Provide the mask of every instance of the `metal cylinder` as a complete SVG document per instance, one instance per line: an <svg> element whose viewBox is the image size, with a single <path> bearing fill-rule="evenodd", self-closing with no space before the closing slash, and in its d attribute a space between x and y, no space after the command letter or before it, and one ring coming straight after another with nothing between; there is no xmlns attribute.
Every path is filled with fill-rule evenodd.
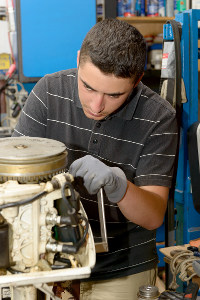
<svg viewBox="0 0 200 300"><path fill-rule="evenodd" d="M67 155L66 146L62 143L58 141L50 139L33 137L20 137L0 138L0 183L3 183L9 180L16 180L20 183L37 183L42 181L46 181L50 180L53 176L60 173L65 172L67 164Z"/></svg>
<svg viewBox="0 0 200 300"><path fill-rule="evenodd" d="M136 299L141 300L147 299L150 300L155 300L159 299L159 296L160 294L157 287L152 285L144 285L139 288L139 291L137 295L138 298Z"/></svg>

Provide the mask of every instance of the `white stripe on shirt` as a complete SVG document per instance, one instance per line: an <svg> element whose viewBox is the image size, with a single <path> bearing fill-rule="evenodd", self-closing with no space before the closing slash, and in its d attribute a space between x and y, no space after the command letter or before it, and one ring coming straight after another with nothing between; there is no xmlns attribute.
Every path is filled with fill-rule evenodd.
<svg viewBox="0 0 200 300"><path fill-rule="evenodd" d="M39 101L43 104L46 109L48 109L48 108L43 102L35 93L32 89L32 92Z"/></svg>
<svg viewBox="0 0 200 300"><path fill-rule="evenodd" d="M66 97L61 96L54 94L50 93L47 91L46 93L52 96L61 98L67 100L74 102L74 100Z"/></svg>
<svg viewBox="0 0 200 300"><path fill-rule="evenodd" d="M147 174L145 175L140 175L135 177L134 179L141 177L152 176L159 176L171 178L172 176L165 175L161 174Z"/></svg>
<svg viewBox="0 0 200 300"><path fill-rule="evenodd" d="M46 127L47 125L40 122L32 117L26 113L25 113L23 109L22 110L22 111L25 115L33 120L38 123Z"/></svg>
<svg viewBox="0 0 200 300"><path fill-rule="evenodd" d="M95 133L90 129L88 129L76 126L76 125L69 124L69 123L57 120L51 119L47 119L48 121L53 122L64 124L68 126L70 126L78 129L87 131L95 135L99 135L105 137L119 141L135 144L142 146L144 146L144 144L139 143L132 141L128 140L120 139L107 135L106 135L99 133Z"/></svg>
<svg viewBox="0 0 200 300"><path fill-rule="evenodd" d="M93 156L97 157L102 160L112 163L119 165L128 166L129 166L134 169L136 169L133 165L129 164L122 163L120 162L112 161L100 156L93 154ZM73 149L66 147L67 150L76 152L80 152L88 154L90 154L88 151L76 149Z"/></svg>
<svg viewBox="0 0 200 300"><path fill-rule="evenodd" d="M153 153L151 154L141 155L140 158L143 157L156 155L159 156L173 157L175 157L175 155L165 154Z"/></svg>

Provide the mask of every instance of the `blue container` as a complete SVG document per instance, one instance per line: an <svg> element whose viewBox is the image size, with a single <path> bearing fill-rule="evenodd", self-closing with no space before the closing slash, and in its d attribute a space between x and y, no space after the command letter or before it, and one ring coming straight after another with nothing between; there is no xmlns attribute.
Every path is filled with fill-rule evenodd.
<svg viewBox="0 0 200 300"><path fill-rule="evenodd" d="M129 14L133 15L135 14L136 6L136 2L139 1L137 2L141 3L141 0L128 0L124 0L124 13L131 13Z"/></svg>
<svg viewBox="0 0 200 300"><path fill-rule="evenodd" d="M136 0L135 8L136 12L137 17L138 16L141 16L141 0Z"/></svg>
<svg viewBox="0 0 200 300"><path fill-rule="evenodd" d="M165 1L166 0L159 0L159 4L158 11L159 16L164 17L166 16Z"/></svg>
<svg viewBox="0 0 200 300"><path fill-rule="evenodd" d="M147 16L158 16L158 10L159 4L158 6L159 1L157 0L148 0L147 3Z"/></svg>
<svg viewBox="0 0 200 300"><path fill-rule="evenodd" d="M178 5L178 1L176 0L174 0L174 14L175 16L178 12L179 14Z"/></svg>
<svg viewBox="0 0 200 300"><path fill-rule="evenodd" d="M145 0L141 0L141 16L145 16L146 15L145 4Z"/></svg>
<svg viewBox="0 0 200 300"><path fill-rule="evenodd" d="M123 17L124 15L124 7L123 2L125 1L121 0L118 0L117 9L117 13L118 17Z"/></svg>

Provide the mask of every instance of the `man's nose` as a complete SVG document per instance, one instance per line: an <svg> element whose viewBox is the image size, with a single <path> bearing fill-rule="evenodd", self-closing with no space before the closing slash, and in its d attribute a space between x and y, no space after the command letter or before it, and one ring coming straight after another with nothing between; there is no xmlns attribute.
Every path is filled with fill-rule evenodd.
<svg viewBox="0 0 200 300"><path fill-rule="evenodd" d="M104 100L104 94L102 94L98 93L93 99L93 100L91 104L91 109L93 113L99 113L104 110L104 105L105 107Z"/></svg>

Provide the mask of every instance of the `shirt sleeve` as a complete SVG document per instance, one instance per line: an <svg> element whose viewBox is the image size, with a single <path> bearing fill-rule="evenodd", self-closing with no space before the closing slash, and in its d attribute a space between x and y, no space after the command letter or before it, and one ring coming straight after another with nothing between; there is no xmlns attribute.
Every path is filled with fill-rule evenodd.
<svg viewBox="0 0 200 300"><path fill-rule="evenodd" d="M15 128L12 136L14 137L21 136L44 137L46 137L47 117L48 108L47 105L47 99L46 80L44 76L42 79L40 79L31 92L26 101L25 105L22 110L17 124Z"/></svg>
<svg viewBox="0 0 200 300"><path fill-rule="evenodd" d="M162 186L171 187L172 178L173 178L174 163L177 150L178 131L177 130L177 122L175 113L167 112L156 126L148 138L145 144L139 160L136 172L136 176L134 179L134 183L139 186L156 185Z"/></svg>

